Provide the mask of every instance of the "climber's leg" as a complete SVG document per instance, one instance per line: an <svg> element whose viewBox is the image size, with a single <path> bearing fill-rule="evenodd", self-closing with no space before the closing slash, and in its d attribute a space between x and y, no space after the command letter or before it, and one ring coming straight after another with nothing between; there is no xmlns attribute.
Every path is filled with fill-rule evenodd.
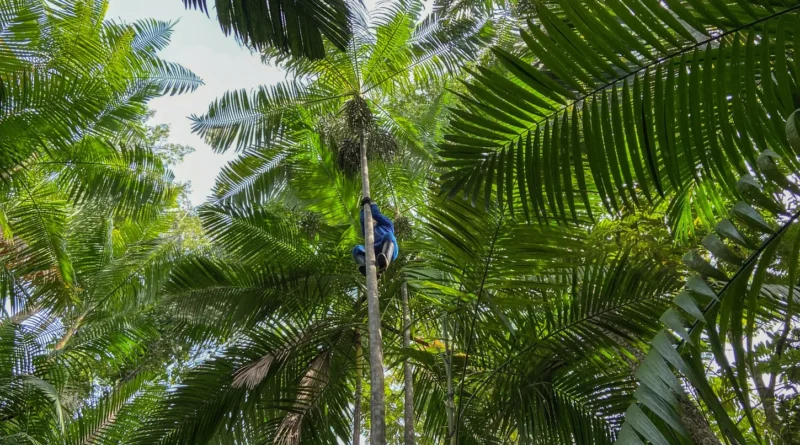
<svg viewBox="0 0 800 445"><path fill-rule="evenodd" d="M358 245L353 248L352 254L355 261L359 266L358 268L360 273L363 275L366 275L366 254L365 247L361 245Z"/></svg>
<svg viewBox="0 0 800 445"><path fill-rule="evenodd" d="M380 252L378 252L376 257L377 265L380 270L386 270L389 266L391 262L395 257L395 247L391 237L387 234L382 238L380 246Z"/></svg>

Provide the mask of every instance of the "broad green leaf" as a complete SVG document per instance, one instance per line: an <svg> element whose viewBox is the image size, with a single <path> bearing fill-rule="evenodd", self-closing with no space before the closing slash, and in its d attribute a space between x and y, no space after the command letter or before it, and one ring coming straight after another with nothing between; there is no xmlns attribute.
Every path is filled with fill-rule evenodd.
<svg viewBox="0 0 800 445"><path fill-rule="evenodd" d="M687 267L702 275L710 277L720 281L727 281L728 277L721 271L712 265L698 254L696 250L692 250L683 256L682 260Z"/></svg>
<svg viewBox="0 0 800 445"><path fill-rule="evenodd" d="M557 220L559 216L558 205L556 204L555 193L555 183L558 179L556 174L553 170L554 164L552 160L556 153L553 147L557 146L558 138L558 119L553 120L552 134L549 120L545 123L543 139L542 152L543 156L542 160L543 166L544 189L549 203L550 213Z"/></svg>
<svg viewBox="0 0 800 445"><path fill-rule="evenodd" d="M615 139L615 147L619 166L628 192L633 200L634 204L638 206L638 199L636 195L633 178L630 169L630 163L628 157L628 151L631 150L630 144L626 144L625 137L622 127L622 118L619 100L619 93L615 85L611 92L611 114L612 126Z"/></svg>
<svg viewBox="0 0 800 445"><path fill-rule="evenodd" d="M714 256L721 260L734 265L740 265L743 263L743 259L731 249L726 246L715 234L712 233L703 238L702 243Z"/></svg>
<svg viewBox="0 0 800 445"><path fill-rule="evenodd" d="M571 45L575 47L578 53L576 60L586 71L595 70L603 71L609 76L614 76L615 72L612 66L601 57L582 39L546 6L544 6L538 9L542 22L548 30L551 35L557 33L563 36Z"/></svg>
<svg viewBox="0 0 800 445"><path fill-rule="evenodd" d="M725 157L719 146L717 116L718 111L727 115L727 102L723 100L716 101L715 92L719 93L718 89L715 85L723 83L723 77L715 81L714 73L723 73L720 62L715 72L713 65L713 57L714 49L710 42L706 47L704 55L703 76L703 86L704 98L703 102L705 138L708 143L710 150L709 150L714 169L723 180L729 186L736 182L729 169L724 167L726 164ZM722 124L719 129L724 135L726 125ZM715 109L719 106L719 110Z"/></svg>
<svg viewBox="0 0 800 445"><path fill-rule="evenodd" d="M796 194L800 194L800 187L790 181L780 170L776 161L781 159L780 156L771 150L766 150L761 153L757 159L758 169L767 179L773 182L780 187L784 189L789 190Z"/></svg>
<svg viewBox="0 0 800 445"><path fill-rule="evenodd" d="M558 53L558 50L552 51L555 49L552 41L549 37L545 36L537 26L529 21L528 25L532 35L520 29L520 35L533 54L540 58L547 68L551 70L559 79L569 84L569 86L583 94L588 93L581 83L576 80L576 78L588 84L593 84L592 79L588 76L568 58L553 57L553 52Z"/></svg>
<svg viewBox="0 0 800 445"><path fill-rule="evenodd" d="M672 309L669 309L660 317L659 321L672 331L680 336L685 341L692 344L692 339L690 338L685 325L685 321L677 312Z"/></svg>
<svg viewBox="0 0 800 445"><path fill-rule="evenodd" d="M603 24L597 21L592 13L582 8L573 8L569 1L561 0L560 4L567 19L575 27L591 46L597 49L597 51L604 59L609 61L621 70L628 70L628 65L616 55L619 51L626 59L635 63L638 59L624 46L617 44L621 36L611 36Z"/></svg>
<svg viewBox="0 0 800 445"><path fill-rule="evenodd" d="M565 171L569 171L569 164L561 161L560 157L563 147L564 132L569 130L563 124L564 120L560 126L558 122L560 120L556 117L554 120L551 150L551 164L548 170L553 186L553 191L559 214L565 225L568 224L565 209L563 191L561 185L561 179L559 173L562 168L562 164L567 167ZM563 116L566 117L566 112Z"/></svg>
<svg viewBox="0 0 800 445"><path fill-rule="evenodd" d="M641 187L644 194L648 201L652 203L647 177L645 175L640 152L640 147L637 136L637 127L634 120L634 113L631 107L632 105L629 83L623 83L622 98L622 109L624 124L626 141L639 187Z"/></svg>
<svg viewBox="0 0 800 445"><path fill-rule="evenodd" d="M733 241L734 242L743 247L754 248L753 243L746 238L741 233L729 219L724 219L719 222L715 228L715 232L721 236Z"/></svg>
<svg viewBox="0 0 800 445"><path fill-rule="evenodd" d="M574 163L573 168L577 179L578 191L583 201L588 216L590 220L594 219L592 214L591 205L589 199L589 193L586 182L584 171L584 163L582 155L578 124L580 118L579 117L577 106L574 106L572 110L571 129L572 129L571 146L573 151L572 158Z"/></svg>
<svg viewBox="0 0 800 445"><path fill-rule="evenodd" d="M633 428L645 437L647 441L656 445L669 445L669 443L659 430L641 410L637 405L632 404L628 409L625 416L626 422L629 422Z"/></svg>
<svg viewBox="0 0 800 445"><path fill-rule="evenodd" d="M606 160L604 165L611 171L611 175L617 187L618 194L624 206L630 207L625 188L625 184L620 173L621 163L617 156L617 142L611 126L612 114L609 107L609 100L607 97L606 90L604 90L601 98L602 104L601 108L602 112L599 116L602 124L602 133L604 144Z"/></svg>
<svg viewBox="0 0 800 445"><path fill-rule="evenodd" d="M591 135L593 136L592 147L594 151L593 155L603 182L604 188L611 205L615 212L619 213L619 206L617 202L616 195L613 190L614 186L611 179L611 170L608 166L606 158L606 154L608 150L605 146L605 140L601 123L602 120L600 110L598 106L598 99L594 99L591 104Z"/></svg>
<svg viewBox="0 0 800 445"><path fill-rule="evenodd" d="M541 162L541 155L543 152L543 147L541 143L541 138L542 128L538 124L535 130L535 135L533 143L533 165L531 171L534 176L534 189L532 189L532 194L535 198L537 205L541 212L542 217L547 221L547 213L544 195L545 191L544 186L542 182L543 162Z"/></svg>
<svg viewBox="0 0 800 445"><path fill-rule="evenodd" d="M773 240L763 251L758 261L755 272L747 297L747 308L746 327L747 349L749 354L754 353L753 346L753 341L755 329L755 319L758 309L758 299L769 268L779 243Z"/></svg>
<svg viewBox="0 0 800 445"><path fill-rule="evenodd" d="M789 116L794 110L790 85L789 72L787 61L787 55L786 36L787 28L791 29L792 24L790 23L791 19L787 16L782 16L779 20L775 45L775 66L774 70L778 85L778 98L783 105L781 109L783 116Z"/></svg>
<svg viewBox="0 0 800 445"><path fill-rule="evenodd" d="M739 177L748 173L736 146L730 120L727 116L731 109L736 110L738 100L738 71L734 70L729 75L726 60L717 60L716 67L716 82L717 90L715 95L717 102L717 113L721 116L717 120L720 127L721 139L721 145L727 157L727 161L733 165ZM735 42L731 56L731 65L735 68L741 63L738 53L738 38ZM718 51L723 55L727 52L729 43L724 38L720 43ZM731 95L732 106L730 106L728 98L729 90ZM739 128L744 132L744 125Z"/></svg>
<svg viewBox="0 0 800 445"><path fill-rule="evenodd" d="M505 183L504 178L505 172L506 174L505 162L511 162L511 160L506 160L507 149L505 146L498 155L498 158L496 174L497 200L500 209L504 209L504 201L505 197L504 190Z"/></svg>
<svg viewBox="0 0 800 445"><path fill-rule="evenodd" d="M527 63L508 52L499 48L493 48L492 50L502 64L518 78L536 91L563 105L567 104L564 97L568 97L572 98L574 95L538 70Z"/></svg>
<svg viewBox="0 0 800 445"><path fill-rule="evenodd" d="M740 201L732 209L731 214L747 225L755 230L766 233L775 233L772 228L754 208L744 202Z"/></svg>
<svg viewBox="0 0 800 445"><path fill-rule="evenodd" d="M514 219L514 173L515 147L513 143L508 145L508 149L505 168L506 167L505 177L506 181L506 198L511 216Z"/></svg>
<svg viewBox="0 0 800 445"><path fill-rule="evenodd" d="M662 185L658 167L656 145L652 124L651 109L651 100L652 94L650 88L649 69L645 73L645 82L640 82L640 77L636 76L634 80L634 115L637 121L638 134L642 143L643 152L647 160L646 164L651 177L658 193L662 197L664 197L664 191ZM644 92L639 85L644 83Z"/></svg>
<svg viewBox="0 0 800 445"><path fill-rule="evenodd" d="M467 70L471 74L490 90L505 100L522 110L526 110L540 116L545 116L547 112L554 110L553 105L537 95L511 81L489 69L481 67L478 67L480 74ZM544 111L532 108L532 106L538 107L544 109Z"/></svg>
<svg viewBox="0 0 800 445"><path fill-rule="evenodd" d="M690 78L688 72L686 53L684 53L679 61L678 70L677 86L675 93L678 97L678 115L677 124L679 135L679 144L689 169L689 173L696 181L698 180L696 164L693 154L694 149L690 130L689 119L691 112L688 104L691 99L689 98ZM696 70L691 77L698 77ZM702 147L697 151L702 151Z"/></svg>
<svg viewBox="0 0 800 445"><path fill-rule="evenodd" d="M495 165L497 158L499 155L495 153L491 155L486 173L484 195L484 208L488 211L491 207L493 185L493 181L495 169Z"/></svg>
<svg viewBox="0 0 800 445"><path fill-rule="evenodd" d="M656 0L639 0L643 3L662 21L672 30L675 31L690 42L694 42L694 38L690 32L672 15L672 13L665 8ZM676 46L681 46L680 44L676 44Z"/></svg>
<svg viewBox="0 0 800 445"><path fill-rule="evenodd" d="M681 47L682 43L677 39L673 32L658 19L645 4L644 2L637 1L633 2L626 2L628 8L632 11L635 18L631 20L638 20L644 23L647 29L658 35L662 40L667 42L674 47ZM670 50L664 49L664 54Z"/></svg>
<svg viewBox="0 0 800 445"><path fill-rule="evenodd" d="M736 185L736 188L740 195L751 203L770 211L774 214L784 213L785 209L782 205L766 195L753 177L749 175L745 175L740 178Z"/></svg>
<svg viewBox="0 0 800 445"><path fill-rule="evenodd" d="M697 303L691 295L688 292L684 291L679 293L674 300L675 304L684 310L690 315L691 315L697 320L701 321L705 321L705 319L702 311L698 308Z"/></svg>
<svg viewBox="0 0 800 445"><path fill-rule="evenodd" d="M790 146L793 150L795 156L800 156L800 110L795 110L788 118L786 124L786 134L789 141Z"/></svg>
<svg viewBox="0 0 800 445"><path fill-rule="evenodd" d="M711 289L705 281L700 278L696 276L692 276L687 280L686 289L694 295L702 297L712 301L717 300L717 296L715 292Z"/></svg>
<svg viewBox="0 0 800 445"><path fill-rule="evenodd" d="M634 397L640 402L668 424L674 430L685 437L688 435L677 413L678 408L677 405L671 405L667 403L646 386L642 385L634 392Z"/></svg>
<svg viewBox="0 0 800 445"><path fill-rule="evenodd" d="M528 160L531 155L530 145L528 144L523 148L523 139L521 136L517 142L517 157L516 162L517 174L516 178L520 195L520 199L523 209L523 211L526 222L531 222L527 193L527 190L530 184L526 184L526 167L528 163Z"/></svg>
<svg viewBox="0 0 800 445"><path fill-rule="evenodd" d="M563 120L561 128L562 137L561 148L561 163L560 167L562 174L564 189L564 195L566 195L568 205L573 222L578 223L578 216L576 210L573 187L572 180L572 172L570 158L571 147L578 144L576 139L570 140L571 132L575 127L568 118L568 113L564 112Z"/></svg>
<svg viewBox="0 0 800 445"><path fill-rule="evenodd" d="M598 139L595 135L592 129L593 125L592 113L587 99L583 105L582 121L583 131L583 141L585 145L585 149L590 168L590 172L592 175L603 205L609 213L613 213L609 205L610 201L607 194L603 176L603 170L601 165L597 158L599 150L595 147Z"/></svg>

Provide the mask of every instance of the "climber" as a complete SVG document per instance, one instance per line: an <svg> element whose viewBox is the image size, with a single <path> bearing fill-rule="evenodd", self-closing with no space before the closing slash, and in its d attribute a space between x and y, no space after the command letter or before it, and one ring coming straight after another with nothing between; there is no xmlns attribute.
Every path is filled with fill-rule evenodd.
<svg viewBox="0 0 800 445"><path fill-rule="evenodd" d="M361 203L360 221L361 221L362 236L365 236L364 227L364 214L363 205L370 203L373 221L374 245L375 256L379 274L386 270L392 261L397 258L399 250L394 233L394 225L390 219L380 213L377 205L368 197L364 197ZM356 245L353 250L352 253L362 275L366 275L366 251L364 245Z"/></svg>

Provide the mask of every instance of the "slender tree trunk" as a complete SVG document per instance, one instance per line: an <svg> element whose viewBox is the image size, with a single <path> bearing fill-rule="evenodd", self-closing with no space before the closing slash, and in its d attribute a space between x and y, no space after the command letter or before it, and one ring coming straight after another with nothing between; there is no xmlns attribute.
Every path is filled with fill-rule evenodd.
<svg viewBox="0 0 800 445"><path fill-rule="evenodd" d="M370 205L366 204L363 209L364 213L366 264L366 287L368 310L368 324L369 340L371 397L370 402L370 445L385 445L385 414L382 339L380 321L381 315L380 310L374 247L373 219ZM360 132L361 157L362 191L363 196L370 196L370 187L367 154L367 146L363 128Z"/></svg>
<svg viewBox="0 0 800 445"><path fill-rule="evenodd" d="M775 404L775 392L773 387L765 385L762 379L762 375L751 362L749 365L751 373L758 394L762 404L765 417L768 425L772 431L780 438L782 428L780 417L778 416Z"/></svg>
<svg viewBox="0 0 800 445"><path fill-rule="evenodd" d="M355 334L356 366L356 382L354 408L353 429L353 445L360 445L361 433L361 415L362 393L363 355L361 333L357 328Z"/></svg>
<svg viewBox="0 0 800 445"><path fill-rule="evenodd" d="M404 429L405 445L415 445L415 433L414 429L415 425L414 412L413 370L410 361L406 358L404 361L404 394L405 398L404 405ZM401 288L402 305L403 313L403 344L404 348L410 348L411 345L410 318L407 283L404 281Z"/></svg>
<svg viewBox="0 0 800 445"><path fill-rule="evenodd" d="M62 350L67 344L81 325L86 315L86 312L78 317L75 321L68 329L64 335L55 346L54 349L57 351Z"/></svg>
<svg viewBox="0 0 800 445"><path fill-rule="evenodd" d="M455 414L454 391L452 375L452 352L448 335L448 329L447 322L443 321L443 333L445 348L444 360L447 386L445 405L447 417L448 435L448 442L455 444Z"/></svg>

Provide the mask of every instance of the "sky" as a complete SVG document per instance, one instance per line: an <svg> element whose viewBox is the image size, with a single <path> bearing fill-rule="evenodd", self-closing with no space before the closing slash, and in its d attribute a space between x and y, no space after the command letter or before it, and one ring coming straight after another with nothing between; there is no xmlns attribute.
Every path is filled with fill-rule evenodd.
<svg viewBox="0 0 800 445"><path fill-rule="evenodd" d="M222 32L215 18L210 18L200 11L185 9L182 0L111 0L106 19L129 22L144 18L153 18L164 21L179 21L174 27L171 45L159 54L163 59L182 64L202 78L205 84L194 92L181 95L161 97L150 102L150 106L156 113L151 124L169 124L171 128L170 142L194 147L196 151L173 169L178 181L191 183L192 192L190 198L194 205L201 204L209 196L221 167L229 160L235 158L235 153L217 154L198 136L191 132L189 115L206 113L209 104L229 90L245 89L249 90L260 85L273 84L284 79L285 75L279 69L262 64L258 55L238 45L233 37L226 37Z"/></svg>

